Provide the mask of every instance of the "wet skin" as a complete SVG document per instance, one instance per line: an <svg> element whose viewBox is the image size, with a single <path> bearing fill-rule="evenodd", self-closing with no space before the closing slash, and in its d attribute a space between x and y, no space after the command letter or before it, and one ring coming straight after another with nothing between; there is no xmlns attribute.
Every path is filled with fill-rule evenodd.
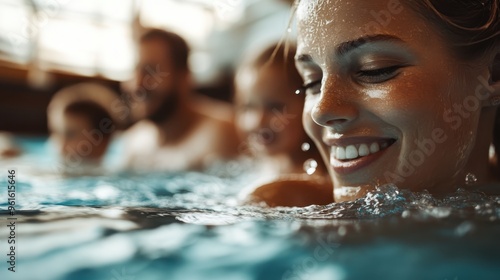
<svg viewBox="0 0 500 280"><path fill-rule="evenodd" d="M478 171L479 180L486 180L488 167L487 140L491 135L489 131L478 127L493 128L491 114L485 101L481 100L474 111L457 110L468 96L474 95L479 83L478 76L488 78L489 73L484 63L466 63L455 58L452 53L448 42L443 39L434 25L423 20L415 11L404 5L399 6L388 23L374 28L376 21L371 11L380 11L388 9L386 0L363 1L302 1L297 10L298 26L298 49L296 57L297 67L305 82L307 96L304 111L304 125L307 132L317 145L327 166L335 189L334 193L336 201L355 199L374 186L389 183L396 183L399 187L414 190L427 189L435 193L451 191L457 184L461 184L469 170ZM366 156L353 158L352 149L356 147L357 157L363 142L369 150L371 144L377 143L379 150L375 149ZM349 149L351 158L345 156ZM338 147L343 147L344 151L338 151ZM478 170L477 166L485 167Z"/></svg>

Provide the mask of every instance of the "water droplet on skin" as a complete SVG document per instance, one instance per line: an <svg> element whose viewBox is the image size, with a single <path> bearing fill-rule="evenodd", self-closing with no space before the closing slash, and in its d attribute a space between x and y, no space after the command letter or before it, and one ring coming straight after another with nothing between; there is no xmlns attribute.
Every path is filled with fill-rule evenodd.
<svg viewBox="0 0 500 280"><path fill-rule="evenodd" d="M338 229L338 234L341 236L345 236L347 232L347 230L344 226L340 226Z"/></svg>
<svg viewBox="0 0 500 280"><path fill-rule="evenodd" d="M310 150L310 144L306 142L304 143L303 143L301 147L302 151L303 151L305 152Z"/></svg>
<svg viewBox="0 0 500 280"><path fill-rule="evenodd" d="M474 230L474 226L471 222L467 221L459 225L455 230L456 235L459 236L463 236L469 233Z"/></svg>
<svg viewBox="0 0 500 280"><path fill-rule="evenodd" d="M472 185L476 183L478 179L477 179L476 175L472 174L473 173L468 173L465 178L465 181L466 185Z"/></svg>
<svg viewBox="0 0 500 280"><path fill-rule="evenodd" d="M309 175L310 175L314 174L318 166L318 163L313 159L308 159L304 164L304 171Z"/></svg>

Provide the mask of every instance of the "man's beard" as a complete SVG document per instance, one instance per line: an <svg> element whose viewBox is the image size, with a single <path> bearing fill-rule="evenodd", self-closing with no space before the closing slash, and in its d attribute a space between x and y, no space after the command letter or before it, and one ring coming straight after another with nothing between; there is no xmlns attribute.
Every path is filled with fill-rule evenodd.
<svg viewBox="0 0 500 280"><path fill-rule="evenodd" d="M179 106L179 93L173 91L168 94L168 95L161 103L157 109L148 116L145 118L157 124L163 123L167 120L172 117L177 110Z"/></svg>

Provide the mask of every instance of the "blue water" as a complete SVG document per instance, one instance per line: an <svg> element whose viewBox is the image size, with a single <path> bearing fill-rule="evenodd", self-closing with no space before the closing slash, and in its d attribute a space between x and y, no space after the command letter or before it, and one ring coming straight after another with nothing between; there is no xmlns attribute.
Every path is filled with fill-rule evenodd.
<svg viewBox="0 0 500 280"><path fill-rule="evenodd" d="M358 201L300 208L280 208L272 209L252 206L239 206L237 194L252 177L248 174L222 178L202 173L152 174L115 173L100 176L64 177L49 173L53 168L47 159L45 139L24 139L23 147L30 146L35 155L24 156L21 160L0 162L0 172L16 166L19 181L16 195L19 211L16 215L16 273L7 270L7 226L0 227L0 279L104 279L108 280L179 279L455 279L500 279L500 198L462 190L443 198L435 198L427 193L412 193L393 186L385 186ZM5 189L0 194L1 221L6 224L7 193Z"/></svg>

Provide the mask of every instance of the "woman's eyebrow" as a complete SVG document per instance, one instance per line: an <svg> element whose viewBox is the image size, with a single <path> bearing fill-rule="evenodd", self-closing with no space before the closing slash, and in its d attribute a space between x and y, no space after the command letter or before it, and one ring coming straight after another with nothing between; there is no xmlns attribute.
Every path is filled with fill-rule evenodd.
<svg viewBox="0 0 500 280"><path fill-rule="evenodd" d="M341 43L336 48L336 55L340 57L345 55L350 52L366 44L377 42L385 42L390 41L401 42L405 42L400 38L392 35L382 34L377 34L375 35L370 35L364 36L354 40ZM314 63L312 56L308 54L297 54L295 58L296 62L305 64L309 64Z"/></svg>
<svg viewBox="0 0 500 280"><path fill-rule="evenodd" d="M339 44L336 49L336 55L339 56L343 56L357 48L369 43L383 41L391 41L404 42L403 40L398 37L390 35L384 34L378 34L376 35L369 35L361 37L355 40L350 41Z"/></svg>

